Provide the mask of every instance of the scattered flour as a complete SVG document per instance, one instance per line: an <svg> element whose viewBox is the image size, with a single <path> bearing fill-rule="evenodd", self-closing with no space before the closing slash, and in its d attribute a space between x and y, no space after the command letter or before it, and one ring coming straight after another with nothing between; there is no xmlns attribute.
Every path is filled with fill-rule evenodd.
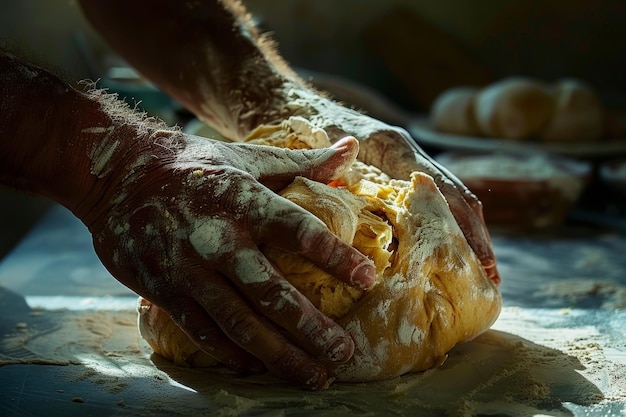
<svg viewBox="0 0 626 417"><path fill-rule="evenodd" d="M150 350L137 335L135 311L59 311L37 310L40 314L19 319L28 325L26 329L16 329L0 343L1 364L79 364L65 369L64 374L87 403L100 395L116 395L132 411L135 406L147 415L177 416L285 415L313 416L322 413L326 416L361 415L451 415L458 416L495 415L517 417L536 415L560 417L572 416L571 410L582 416L620 415L626 405L626 360L616 360L622 347L611 346L610 334L590 325L576 325L577 320L584 319L585 311L532 310L506 307L493 329L473 341L460 345L451 352L446 362L437 369L380 382L363 384L334 383L327 390L312 393L291 387L286 382L264 375L242 377L221 368L210 370L179 368L155 355L149 359ZM609 316L603 323L619 325L626 315ZM69 382L59 379L52 385L56 390Z"/></svg>
<svg viewBox="0 0 626 417"><path fill-rule="evenodd" d="M562 298L574 304L588 297L592 297L599 296L603 297L601 308L607 310L626 309L626 286L620 284L611 280L601 280L579 279L573 278L568 280L553 281L543 284L535 295L536 297Z"/></svg>

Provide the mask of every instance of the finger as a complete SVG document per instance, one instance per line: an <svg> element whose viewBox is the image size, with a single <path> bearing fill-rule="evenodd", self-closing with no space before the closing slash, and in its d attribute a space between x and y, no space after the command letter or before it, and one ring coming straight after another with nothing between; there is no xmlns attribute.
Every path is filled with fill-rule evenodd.
<svg viewBox="0 0 626 417"><path fill-rule="evenodd" d="M267 368L272 374L313 389L320 389L326 385L328 378L328 373L324 365L299 348L288 342L286 338L265 321L260 318L249 306L230 282L224 278L219 280L207 281L200 281L195 297L198 303L210 314L221 329L231 340L254 356L262 360ZM284 299L268 301L261 297L252 296L252 300L257 300L257 308L268 310L272 309L271 303L279 304L284 303Z"/></svg>
<svg viewBox="0 0 626 417"><path fill-rule="evenodd" d="M434 179L448 203L457 223L464 234L468 243L480 261L487 274L492 281L497 284L501 281L496 266L495 254L494 254L490 236L482 212L482 204L478 199L465 185L446 169L433 161L431 161L434 168L430 174Z"/></svg>
<svg viewBox="0 0 626 417"><path fill-rule="evenodd" d="M406 143L410 145L416 154L416 161L420 170L432 176L448 203L457 223L464 234L468 243L480 261L489 278L496 284L500 284L500 278L497 270L495 256L486 224L483 217L482 204L476 196L453 174L444 167L433 160L407 135L400 130L400 134Z"/></svg>
<svg viewBox="0 0 626 417"><path fill-rule="evenodd" d="M277 247L289 252L301 255L329 273L339 280L357 288L366 290L372 287L376 281L376 268L372 261L353 247L335 236L321 220L296 204L284 198L277 196L265 187L259 186L254 190L254 196L256 203L249 205L246 223L254 241Z"/></svg>
<svg viewBox="0 0 626 417"><path fill-rule="evenodd" d="M243 373L250 372L257 373L265 371L265 365L258 359L232 341L221 329L194 298L184 298L164 304L170 308L164 308L172 319L198 348L222 364L238 372Z"/></svg>
<svg viewBox="0 0 626 417"><path fill-rule="evenodd" d="M374 263L368 258L353 247L332 234L324 223L307 213L294 212L289 215L285 215L270 226L275 232L275 237L281 235L280 230L287 236L280 240L274 240L270 243L289 252L300 254L341 281L359 289L366 290L372 287L376 282L376 269Z"/></svg>
<svg viewBox="0 0 626 417"><path fill-rule="evenodd" d="M323 314L304 296L294 287L280 275L262 253L255 248L243 249L242 243L232 259L224 268L224 273L233 280L250 303L266 317L284 329L308 352L317 357L337 363L342 363L350 359L354 351L354 344L347 332L332 320Z"/></svg>
<svg viewBox="0 0 626 417"><path fill-rule="evenodd" d="M294 150L274 147L253 145L238 145L242 147L248 147L247 151L255 153L248 160L254 161L253 166L238 167L253 174L261 183L274 190L282 188L289 184L295 176L303 176L319 182L327 183L339 177L348 170L356 159L359 149L359 142L353 137L345 137L328 148L307 150Z"/></svg>

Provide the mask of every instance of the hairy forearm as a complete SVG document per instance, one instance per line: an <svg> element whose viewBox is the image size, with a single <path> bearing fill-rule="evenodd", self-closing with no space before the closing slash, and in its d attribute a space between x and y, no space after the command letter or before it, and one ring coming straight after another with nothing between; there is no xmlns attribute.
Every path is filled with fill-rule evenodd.
<svg viewBox="0 0 626 417"><path fill-rule="evenodd" d="M114 49L145 76L199 117L215 127L225 136L233 140L242 140L256 127L266 124L276 124L292 116L304 116L316 126L325 129L333 142L350 134L361 140L369 137L375 132L390 130L390 126L373 119L364 119L361 114L335 103L310 87L295 74L276 52L270 40L258 35L240 3L233 0L202 0L191 2L172 0L154 0L147 8L142 2L121 0L80 0L83 11L92 24ZM394 141L387 147L370 140L361 142L362 154L359 158L383 168L384 161L380 161L380 147L396 148L393 153L412 153L405 143ZM399 170L397 175L406 176L415 166Z"/></svg>
<svg viewBox="0 0 626 417"><path fill-rule="evenodd" d="M57 199L63 199L62 192L51 177L61 180L74 178L74 172L87 169L79 163L68 163L76 143L66 139L71 130L68 122L77 105L78 94L59 79L46 71L7 53L0 52L0 74L2 81L0 85L0 150L0 180L2 184L48 196Z"/></svg>
<svg viewBox="0 0 626 417"><path fill-rule="evenodd" d="M81 6L86 17L110 45L145 76L199 117L218 128L222 134L234 140L240 140L253 128L261 124L282 119L288 115L285 90L302 83L275 54L264 38L260 37L238 4L233 1L204 0L191 2L164 0L154 0L147 6L144 2L120 0L80 0Z"/></svg>
<svg viewBox="0 0 626 417"><path fill-rule="evenodd" d="M0 185L45 196L67 207L87 224L98 215L99 201L111 198L110 194L139 162L140 158L165 152L155 145L154 136L160 126L128 110L120 101L97 90L78 91L52 73L24 61L8 53L0 52L0 170ZM163 135L174 134L165 131Z"/></svg>

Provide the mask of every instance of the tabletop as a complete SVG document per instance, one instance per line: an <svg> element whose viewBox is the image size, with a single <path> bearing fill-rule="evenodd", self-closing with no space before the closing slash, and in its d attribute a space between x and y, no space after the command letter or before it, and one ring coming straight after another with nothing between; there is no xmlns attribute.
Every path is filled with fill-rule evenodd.
<svg viewBox="0 0 626 417"><path fill-rule="evenodd" d="M55 206L0 264L0 416L72 415L115 416L146 415L156 416L231 415L269 416L288 415L404 415L593 416L626 415L626 235L608 229L567 227L545 235L498 235L492 236L502 278L503 311L492 329L470 342L455 347L441 368L380 382L365 384L334 384L324 392L305 392L268 376L240 377L224 369L196 370L179 368L152 354L146 343L139 337L136 325L136 296L111 277L95 255L87 229L65 209Z"/></svg>

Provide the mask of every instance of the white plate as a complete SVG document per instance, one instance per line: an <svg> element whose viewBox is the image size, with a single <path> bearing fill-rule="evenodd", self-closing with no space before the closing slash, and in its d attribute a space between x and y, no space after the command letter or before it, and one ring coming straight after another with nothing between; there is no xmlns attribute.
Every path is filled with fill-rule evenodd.
<svg viewBox="0 0 626 417"><path fill-rule="evenodd" d="M626 153L626 140L612 140L588 142L574 142L552 143L509 140L505 139L473 137L446 133L435 131L427 119L415 119L410 122L407 129L419 144L438 147L446 150L465 151L497 151L520 152L533 152L540 151L575 157L597 157L614 156Z"/></svg>

